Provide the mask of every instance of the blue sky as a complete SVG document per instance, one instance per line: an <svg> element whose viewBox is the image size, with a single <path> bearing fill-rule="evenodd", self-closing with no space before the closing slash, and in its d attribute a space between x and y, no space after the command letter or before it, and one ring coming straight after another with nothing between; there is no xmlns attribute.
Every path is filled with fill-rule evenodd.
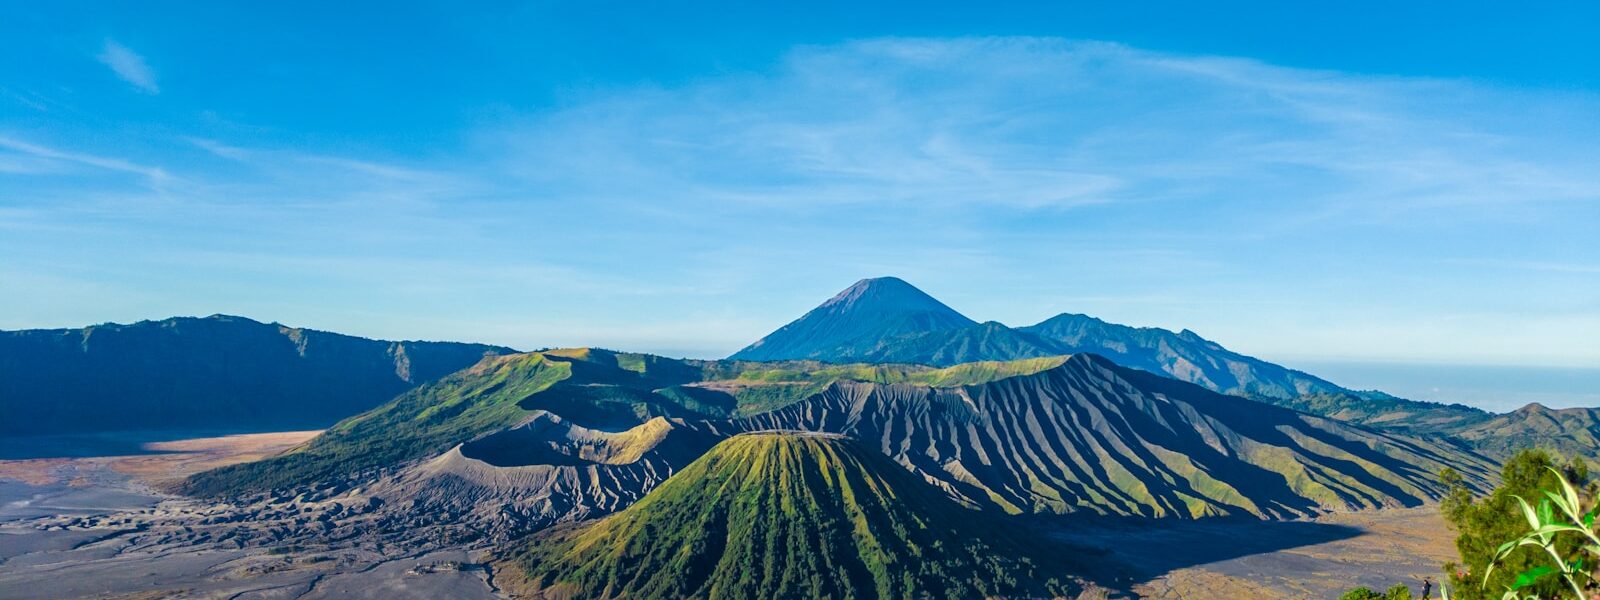
<svg viewBox="0 0 1600 600"><path fill-rule="evenodd" d="M1130 324L1192 329L1241 351L1290 364L1338 361L1588 368L1600 361L1600 56L1593 4L1537 4L1506 13L1490 3L1339 3L1309 10L1283 3L881 4L809 3L779 10L747 3L682 7L595 2L460 7L442 3L327 8L323 3L62 3L12 4L0 24L0 329L54 327L220 312L383 338L469 339L520 346L593 345L694 356L723 356L793 318L860 277L898 274L974 318L1023 325L1069 310Z"/></svg>

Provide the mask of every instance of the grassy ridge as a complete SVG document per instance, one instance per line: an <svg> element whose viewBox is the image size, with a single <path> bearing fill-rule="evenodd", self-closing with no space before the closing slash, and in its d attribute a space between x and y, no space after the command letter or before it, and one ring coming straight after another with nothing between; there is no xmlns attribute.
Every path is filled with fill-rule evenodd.
<svg viewBox="0 0 1600 600"><path fill-rule="evenodd" d="M1066 594L1068 586L1059 549L1047 548L989 516L964 509L877 452L842 439L779 434L751 434L728 439L625 511L587 526L538 534L515 560L535 586L557 596L596 598L738 598L761 597L810 598L958 598Z"/></svg>
<svg viewBox="0 0 1600 600"><path fill-rule="evenodd" d="M1068 357L1056 356L1008 361L984 361L939 368L918 365L892 364L871 365L865 364L836 365L814 361L784 361L769 363L726 361L707 363L704 368L708 379L720 385L706 388L726 395L734 409L718 416L747 416L778 409L824 391L830 383L845 380L892 384L901 383L940 387L976 385L1010 377L1032 374L1060 366Z"/></svg>
<svg viewBox="0 0 1600 600"><path fill-rule="evenodd" d="M707 380L747 382L830 382L840 380L852 380L877 383L910 383L941 387L979 384L1007 377L1032 374L1058 366L1066 361L1066 355L1005 361L981 361L940 368L908 364L847 364L839 365L814 361L784 361L764 363L737 361L708 362L704 368Z"/></svg>
<svg viewBox="0 0 1600 600"><path fill-rule="evenodd" d="M472 368L400 396L375 409L343 421L295 451L269 459L220 468L191 476L180 486L183 493L204 496L267 490L329 479L437 454L482 433L514 425L528 414L517 403L572 376L571 363L549 360L537 353L487 358Z"/></svg>
<svg viewBox="0 0 1600 600"><path fill-rule="evenodd" d="M342 421L294 452L256 462L225 467L191 476L179 489L186 494L209 496L262 491L312 483L436 455L480 435L515 425L541 409L587 427L625 429L657 417L699 419L754 414L782 407L820 392L835 380L854 379L884 383L911 382L932 385L963 385L1034 372L1060 364L1061 358L967 364L943 369L906 365L832 365L810 361L771 363L675 360L651 355L581 348L489 357L473 367L404 394L376 408Z"/></svg>

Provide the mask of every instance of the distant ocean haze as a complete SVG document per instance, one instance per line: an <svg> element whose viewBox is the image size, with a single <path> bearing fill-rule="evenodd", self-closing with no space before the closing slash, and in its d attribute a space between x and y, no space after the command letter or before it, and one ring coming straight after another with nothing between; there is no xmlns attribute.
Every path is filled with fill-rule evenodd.
<svg viewBox="0 0 1600 600"><path fill-rule="evenodd" d="M1493 366L1425 363L1347 361L1295 361L1288 366L1314 373L1342 386L1354 389L1375 389L1408 399L1450 403L1460 403L1496 412L1506 412L1534 402L1553 408L1584 407L1600 407L1600 366L1588 368L1570 367Z"/></svg>

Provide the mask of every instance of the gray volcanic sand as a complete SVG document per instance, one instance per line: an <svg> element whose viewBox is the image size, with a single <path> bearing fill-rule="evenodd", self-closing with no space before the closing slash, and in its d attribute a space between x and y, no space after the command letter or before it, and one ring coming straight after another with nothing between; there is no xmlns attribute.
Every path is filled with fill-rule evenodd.
<svg viewBox="0 0 1600 600"><path fill-rule="evenodd" d="M120 511L155 507L161 496L128 488L125 476L121 481L108 477L106 483L79 487L56 484L46 485L32 485L19 482L0 480L0 524L41 517L61 515L102 515Z"/></svg>
<svg viewBox="0 0 1600 600"><path fill-rule="evenodd" d="M142 594L165 598L314 599L320 598L425 599L442 598L499 599L487 582L487 572L442 569L435 572L412 572L415 567L468 559L465 551L438 553L412 559L388 559L364 552L351 552L323 561L314 553L273 554L264 549L222 550L189 547L133 549L116 534L102 541L75 531L36 531L31 534L7 531L1 539L10 548L16 535L34 540L24 542L28 551L0 563L0 599L25 599L119 597Z"/></svg>
<svg viewBox="0 0 1600 600"><path fill-rule="evenodd" d="M364 598L496 598L485 571L474 565L466 549L411 557L392 548L379 553L356 541L336 546L299 533L277 533L306 519L293 516L304 507L292 502L273 506L278 514L257 524L244 519L236 527L259 530L266 542L250 546L209 537L204 526L221 515L248 513L252 507L208 503L172 497L151 489L151 483L171 480L197 470L254 458L298 444L315 431L181 440L166 434L160 443L136 445L131 452L121 436L107 440L87 438L87 448L75 448L58 437L33 448L40 451L22 460L0 460L0 600L68 598L249 598L261 599ZM8 440L15 456L30 448ZM111 447L113 456L90 456ZM469 563L465 570L451 564Z"/></svg>
<svg viewBox="0 0 1600 600"><path fill-rule="evenodd" d="M1113 549L1109 558L1133 566L1132 572L1119 573L1116 587L1143 598L1167 600L1233 600L1243 598L1272 598L1276 600L1317 600L1335 598L1352 587L1364 586L1381 591L1397 583L1405 583L1419 599L1423 576L1435 581L1434 598L1444 563L1455 560L1454 535L1434 506L1334 514L1306 520L1278 522L1216 520L1184 523L1152 523L1123 527L1062 528L1055 536L1072 542Z"/></svg>

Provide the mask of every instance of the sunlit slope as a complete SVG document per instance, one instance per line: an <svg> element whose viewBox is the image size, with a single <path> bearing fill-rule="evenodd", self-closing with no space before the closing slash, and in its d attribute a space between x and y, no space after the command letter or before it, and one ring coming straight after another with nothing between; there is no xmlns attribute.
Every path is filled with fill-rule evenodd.
<svg viewBox="0 0 1600 600"><path fill-rule="evenodd" d="M206 471L187 478L181 488L186 494L213 495L258 491L337 480L371 470L440 454L457 444L487 432L514 426L530 416L518 403L572 376L571 363L551 360L537 353L489 357L471 368L406 393L377 408L341 422L296 450L273 458Z"/></svg>
<svg viewBox="0 0 1600 600"><path fill-rule="evenodd" d="M910 598L1049 597L1070 591L1063 548L1045 548L991 517L963 508L875 451L848 440L820 436L769 433L737 436L726 440L626 510L589 525L535 535L515 560L535 587L549 597L600 598Z"/></svg>
<svg viewBox="0 0 1600 600"><path fill-rule="evenodd" d="M1486 458L1445 441L1382 432L1231 396L1115 364L1092 355L967 364L944 369L899 365L830 365L800 361L773 363L683 361L582 349L495 357L342 423L291 454L195 475L185 485L190 493L220 495L351 479L370 481L376 474L452 453L465 455L398 475L397 493L449 503L453 497L495 498L516 506L520 494L548 505L524 510L529 526L572 519L558 507L584 505L588 515L616 510L649 490L717 440L743 431L781 429L832 432L860 439L969 504L1006 512L1078 513L1177 518L1231 515L1289 518L1334 511L1423 504L1439 497L1438 470L1450 466L1485 485L1493 469ZM588 442L596 433L632 431L660 416L670 419L671 443ZM611 477L606 486L583 492L554 478ZM517 450L528 443L546 446L571 456ZM652 451L650 462L618 460L604 456L641 456ZM545 413L557 417L544 425L523 427ZM583 502L591 492L605 501Z"/></svg>
<svg viewBox="0 0 1600 600"><path fill-rule="evenodd" d="M814 398L760 415L705 425L725 433L746 430L787 429L834 432L861 439L973 504L1013 512L1055 512L1189 518L1219 515L1250 515L1278 518L1383 506L1413 506L1439 498L1438 471L1450 465L1482 485L1493 469L1488 459L1448 444L1381 432L1205 390L1197 386L1122 367L1092 355L1075 355L1056 368L977 385L942 388L902 384L836 383Z"/></svg>
<svg viewBox="0 0 1600 600"><path fill-rule="evenodd" d="M1600 457L1600 408L1574 408L1552 409L1534 402L1508 414L1498 415L1464 429L1458 433L1459 437L1488 453L1496 456L1507 457L1524 448L1542 448L1569 457L1578 457L1593 460Z"/></svg>
<svg viewBox="0 0 1600 600"><path fill-rule="evenodd" d="M769 363L676 360L657 356L578 348L489 357L470 368L401 395L379 407L342 421L295 452L257 462L227 467L192 476L182 488L190 494L213 495L259 491L335 480L436 456L459 444L525 423L543 411L559 415L564 422L596 430L622 431L660 417L699 420L762 412L813 396L835 381L847 379L944 385L974 383L1051 368L1066 359L1060 357L1005 363L976 363L943 369L905 365L833 365L804 361Z"/></svg>

